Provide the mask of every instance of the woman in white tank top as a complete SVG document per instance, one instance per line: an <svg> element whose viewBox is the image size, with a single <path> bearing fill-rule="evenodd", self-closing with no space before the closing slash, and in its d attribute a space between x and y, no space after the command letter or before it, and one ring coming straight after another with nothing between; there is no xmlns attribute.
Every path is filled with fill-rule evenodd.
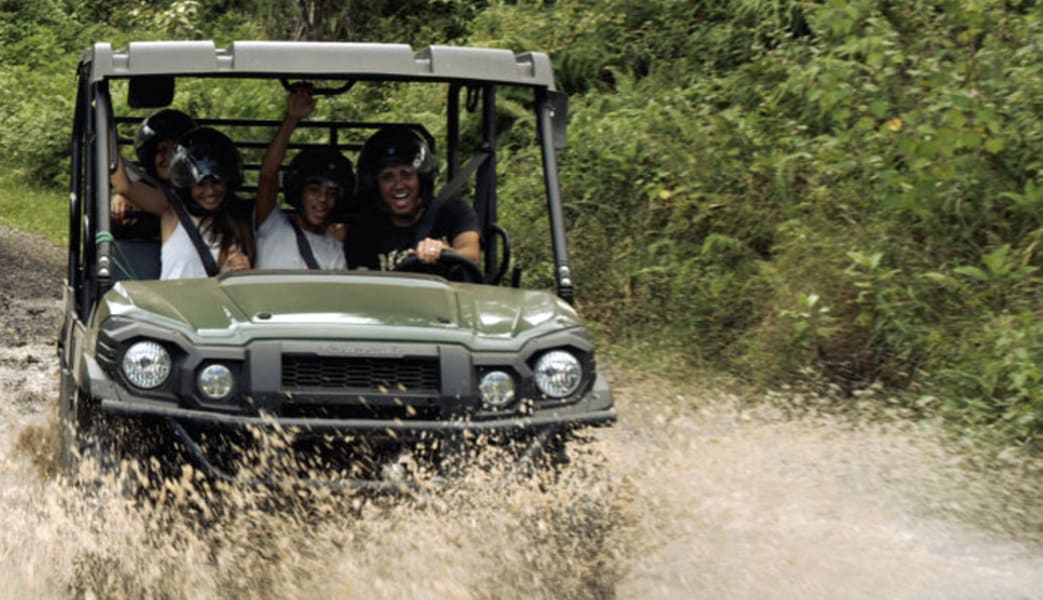
<svg viewBox="0 0 1043 600"><path fill-rule="evenodd" d="M187 212L188 221L198 232L219 272L251 269L255 254L250 211L232 192L242 181L241 158L233 142L225 135L211 128L192 129L178 140L170 166L170 179L180 206L175 206L165 192L140 182L130 182L121 166L112 179L116 192L124 195L141 209L159 215L161 220L161 279L204 277L208 274L203 258L178 214L181 207Z"/></svg>

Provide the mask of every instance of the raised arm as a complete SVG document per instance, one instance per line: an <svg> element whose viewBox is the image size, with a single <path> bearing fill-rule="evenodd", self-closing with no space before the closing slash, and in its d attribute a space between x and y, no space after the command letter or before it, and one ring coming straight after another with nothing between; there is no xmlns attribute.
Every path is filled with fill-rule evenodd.
<svg viewBox="0 0 1043 600"><path fill-rule="evenodd" d="M146 212L157 215L162 215L169 207L169 201L164 190L153 186L140 180L131 180L127 173L124 161L120 158L117 168L110 178L114 193L122 196L136 207Z"/></svg>
<svg viewBox="0 0 1043 600"><path fill-rule="evenodd" d="M293 132L300 121L311 113L316 103L309 86L298 86L288 97L286 114L268 147L262 162L258 183L257 199L255 211L256 226L260 226L275 208L279 186L279 169L284 159Z"/></svg>

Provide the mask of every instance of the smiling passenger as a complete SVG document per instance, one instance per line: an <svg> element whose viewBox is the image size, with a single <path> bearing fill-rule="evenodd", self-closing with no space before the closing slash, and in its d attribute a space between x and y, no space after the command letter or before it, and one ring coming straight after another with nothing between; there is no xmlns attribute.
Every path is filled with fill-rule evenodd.
<svg viewBox="0 0 1043 600"><path fill-rule="evenodd" d="M268 269L286 268L345 269L346 265L342 244L346 229L343 223L335 222L340 212L338 208L354 195L354 182L351 162L333 147L311 147L300 151L286 168L283 185L286 201L296 210L290 215L277 208L278 171L289 144L290 137L300 121L314 110L315 100L308 86L299 86L289 95L286 115L271 143L262 163L255 214L258 240L257 268Z"/></svg>
<svg viewBox="0 0 1043 600"><path fill-rule="evenodd" d="M477 217L472 207L459 198L451 198L434 206L434 182L437 171L437 162L426 142L411 130L404 127L387 127L373 134L365 143L359 155L360 198L369 200L345 244L349 267L379 270L392 270L407 257L415 255L422 263L431 264L438 262L443 252L451 249L464 258L477 263L480 255L480 237ZM420 227L424 218L429 220L429 227Z"/></svg>

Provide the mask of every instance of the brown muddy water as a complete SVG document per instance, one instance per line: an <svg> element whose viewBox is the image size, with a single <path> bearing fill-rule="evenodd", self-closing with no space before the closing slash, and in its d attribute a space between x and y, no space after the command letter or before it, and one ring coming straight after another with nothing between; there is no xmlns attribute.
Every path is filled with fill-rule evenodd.
<svg viewBox="0 0 1043 600"><path fill-rule="evenodd" d="M394 499L317 493L309 498L227 489L218 498L194 496L194 485L170 481L165 503L132 501L112 487L74 487L56 476L56 359L51 345L35 344L0 349L0 594L5 598L870 598L1043 599L1042 511L1038 494L1016 474L983 473L965 455L944 448L927 427L886 419L851 422L814 409L787 410L815 403L790 391L773 398L747 399L719 390L681 390L673 383L614 373L620 422L578 449L570 468L551 486L529 479L507 481L493 465L466 475L452 485Z"/></svg>

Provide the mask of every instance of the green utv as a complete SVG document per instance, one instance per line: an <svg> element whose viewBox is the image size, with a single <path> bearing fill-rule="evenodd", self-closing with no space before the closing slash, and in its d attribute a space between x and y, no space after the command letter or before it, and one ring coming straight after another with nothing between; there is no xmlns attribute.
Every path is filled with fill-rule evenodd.
<svg viewBox="0 0 1043 600"><path fill-rule="evenodd" d="M247 477L242 455L259 432L276 431L291 438L295 454L310 453L348 487L386 485L388 462L418 448L437 465L447 455L470 457L469 447L492 440L508 440L518 461L561 453L577 429L614 422L613 396L596 366L593 343L572 305L573 289L555 152L564 146L566 106L546 54L493 49L434 46L419 51L397 44L281 42L236 42L223 49L204 41L136 42L121 51L101 42L88 49L80 62L72 137L68 272L58 350L61 362L62 463L73 469L86 453L111 458L126 452L188 462L215 478L235 482L277 479L254 463ZM395 123L415 129L429 141L442 165L438 188L472 196L481 234L480 266L445 253L447 276L398 271L249 270L207 278L158 280L159 240L121 239L112 233L110 178L143 117L188 93L197 107L196 124L221 129L242 152L245 174L241 197L255 189L260 156L279 121L234 112L261 89L267 102L282 104L287 92L303 82L331 102L364 107L368 100L436 88L425 114L389 121L386 110L373 120L335 119L302 121L290 151L329 144L356 162L361 140L380 127ZM498 208L536 199L498 195L497 154L506 114L515 130L530 121L528 133L511 138L533 140L532 173L541 173L553 263L554 291L520 289L520 268L512 263L509 236L498 222ZM309 480L312 472L291 470L291 478Z"/></svg>

